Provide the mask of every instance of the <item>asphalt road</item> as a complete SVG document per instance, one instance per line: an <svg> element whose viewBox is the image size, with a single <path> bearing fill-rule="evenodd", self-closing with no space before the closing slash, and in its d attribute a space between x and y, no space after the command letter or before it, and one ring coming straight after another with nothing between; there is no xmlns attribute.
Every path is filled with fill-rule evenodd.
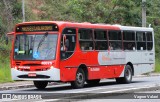
<svg viewBox="0 0 160 102"><path fill-rule="evenodd" d="M124 94L115 96L111 96L112 98L105 99L104 97L100 99L91 99L79 100L79 102L160 102L160 90L154 90L152 91L142 91L128 94ZM125 98L127 99L121 99L126 97L130 97L133 96L133 98L131 99Z"/></svg>
<svg viewBox="0 0 160 102"><path fill-rule="evenodd" d="M12 90L8 90L0 91L1 94L6 94L11 95L11 99L17 100L26 100L27 102L28 96L31 102L31 98L34 101L43 101L41 100L48 101L61 101L67 98L71 99L74 101L83 101L84 99L97 100L97 102L101 102L106 99L109 100L114 99L118 100L120 99L124 100L133 99L136 97L132 94L130 95L125 93L131 93L147 91L155 92L155 90L160 90L160 76L153 76L149 77L134 77L132 83L128 84L117 84L114 79L109 79L101 80L100 84L97 86L89 86L86 84L84 88L80 89L71 89L73 88L69 85L71 84L65 84L52 86L48 86L45 90L38 90L35 88L29 88ZM160 94L158 94L158 99L155 100L160 100ZM1 96L0 96L1 99L3 97ZM88 100L87 100L87 101L91 102ZM125 96L128 95L130 96ZM70 101L72 100L67 100Z"/></svg>

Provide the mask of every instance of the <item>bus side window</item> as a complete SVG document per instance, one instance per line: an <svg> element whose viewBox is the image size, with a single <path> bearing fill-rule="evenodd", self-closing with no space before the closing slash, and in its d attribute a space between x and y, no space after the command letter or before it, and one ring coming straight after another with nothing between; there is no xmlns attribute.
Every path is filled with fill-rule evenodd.
<svg viewBox="0 0 160 102"><path fill-rule="evenodd" d="M153 41L152 32L148 32L146 33L147 41L147 50L152 50L153 48Z"/></svg>
<svg viewBox="0 0 160 102"><path fill-rule="evenodd" d="M93 39L92 30L90 29L79 29L78 35L79 33L79 39L80 47L82 51L85 51L88 50L86 51L93 50Z"/></svg>
<svg viewBox="0 0 160 102"><path fill-rule="evenodd" d="M123 31L123 40L124 50L135 50L136 46L135 41L135 32L133 31Z"/></svg>
<svg viewBox="0 0 160 102"><path fill-rule="evenodd" d="M66 59L70 57L74 52L76 45L76 29L74 28L65 28L63 31L61 39L61 59Z"/></svg>
<svg viewBox="0 0 160 102"><path fill-rule="evenodd" d="M95 29L94 32L94 36L95 46L95 50L108 50L108 46L107 37L106 31L102 29L103 30L99 29Z"/></svg>
<svg viewBox="0 0 160 102"><path fill-rule="evenodd" d="M109 37L109 43L111 47L111 44L113 48L111 49L116 50L121 50L122 48L122 40L121 31L116 30L118 31L110 31L112 30L108 31Z"/></svg>
<svg viewBox="0 0 160 102"><path fill-rule="evenodd" d="M136 32L136 36L137 46L137 50L146 50L146 36L145 32Z"/></svg>

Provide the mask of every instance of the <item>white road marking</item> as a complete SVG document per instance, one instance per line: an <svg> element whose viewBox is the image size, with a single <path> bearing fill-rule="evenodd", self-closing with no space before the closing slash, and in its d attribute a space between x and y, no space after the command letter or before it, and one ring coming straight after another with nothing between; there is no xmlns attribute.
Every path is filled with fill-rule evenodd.
<svg viewBox="0 0 160 102"><path fill-rule="evenodd" d="M87 88L81 89L67 90L60 91L48 92L46 93L82 93L86 92L99 90L104 89L108 88L106 87L107 86L103 87L98 88L100 87L96 88L93 89L93 87L89 88L85 89ZM123 88L132 88L136 86L125 86L127 87L123 86ZM107 87L109 88L107 89L112 89L117 88L119 87ZM79 90L80 90L80 91L79 92ZM45 92L44 91L44 93L45 93ZM94 91L94 93L95 93L95 92Z"/></svg>
<svg viewBox="0 0 160 102"><path fill-rule="evenodd" d="M155 87L155 85L149 86L146 85L145 87L141 87L133 88L126 89L114 90L110 91L100 92L101 93L111 93L120 92L132 90L141 89L146 88L150 88Z"/></svg>
<svg viewBox="0 0 160 102"><path fill-rule="evenodd" d="M80 93L85 92L98 90L103 89L105 88L97 88L95 89L91 89L79 91L76 90L82 90L80 89L75 90L77 89L75 89L72 91L58 91L54 93Z"/></svg>
<svg viewBox="0 0 160 102"><path fill-rule="evenodd" d="M37 102L52 102L57 101L62 99L44 99L39 101L34 101Z"/></svg>

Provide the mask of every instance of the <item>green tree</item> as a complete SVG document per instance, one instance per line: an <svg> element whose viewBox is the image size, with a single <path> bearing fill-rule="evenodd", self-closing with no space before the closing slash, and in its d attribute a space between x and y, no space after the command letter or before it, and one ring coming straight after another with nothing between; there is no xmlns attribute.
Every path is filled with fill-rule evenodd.
<svg viewBox="0 0 160 102"><path fill-rule="evenodd" d="M160 8L160 4L159 0L151 0L149 1L150 0L146 1L148 2L147 6L148 4L147 13L147 24L151 24L154 29L155 35L155 44L156 58L160 59L160 43L159 38L160 40L160 33L159 35L160 29L160 10L159 12Z"/></svg>
<svg viewBox="0 0 160 102"><path fill-rule="evenodd" d="M21 3L16 0L1 0L0 5L1 12L0 13L0 37L1 43L4 39L4 37L7 32L9 32L13 31L14 26L17 22L16 19L19 19L21 14L20 12L21 8L20 9Z"/></svg>

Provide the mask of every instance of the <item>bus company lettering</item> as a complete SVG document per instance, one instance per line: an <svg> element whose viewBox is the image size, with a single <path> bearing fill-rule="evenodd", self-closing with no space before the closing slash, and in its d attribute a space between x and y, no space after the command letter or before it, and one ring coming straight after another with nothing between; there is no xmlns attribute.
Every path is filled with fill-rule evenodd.
<svg viewBox="0 0 160 102"><path fill-rule="evenodd" d="M18 66L18 68L26 69L30 69L30 66Z"/></svg>
<svg viewBox="0 0 160 102"><path fill-rule="evenodd" d="M47 62L45 61L40 63L43 65L52 65L52 62L48 62L47 60Z"/></svg>
<svg viewBox="0 0 160 102"><path fill-rule="evenodd" d="M91 68L90 71L100 71L100 68Z"/></svg>
<svg viewBox="0 0 160 102"><path fill-rule="evenodd" d="M107 53L109 52L99 52L98 55L98 63L101 65L106 65L119 64L124 64L125 62L125 53L121 52L113 52Z"/></svg>
<svg viewBox="0 0 160 102"><path fill-rule="evenodd" d="M106 56L105 54L102 54L102 60L105 61L110 61L111 60L110 56Z"/></svg>

